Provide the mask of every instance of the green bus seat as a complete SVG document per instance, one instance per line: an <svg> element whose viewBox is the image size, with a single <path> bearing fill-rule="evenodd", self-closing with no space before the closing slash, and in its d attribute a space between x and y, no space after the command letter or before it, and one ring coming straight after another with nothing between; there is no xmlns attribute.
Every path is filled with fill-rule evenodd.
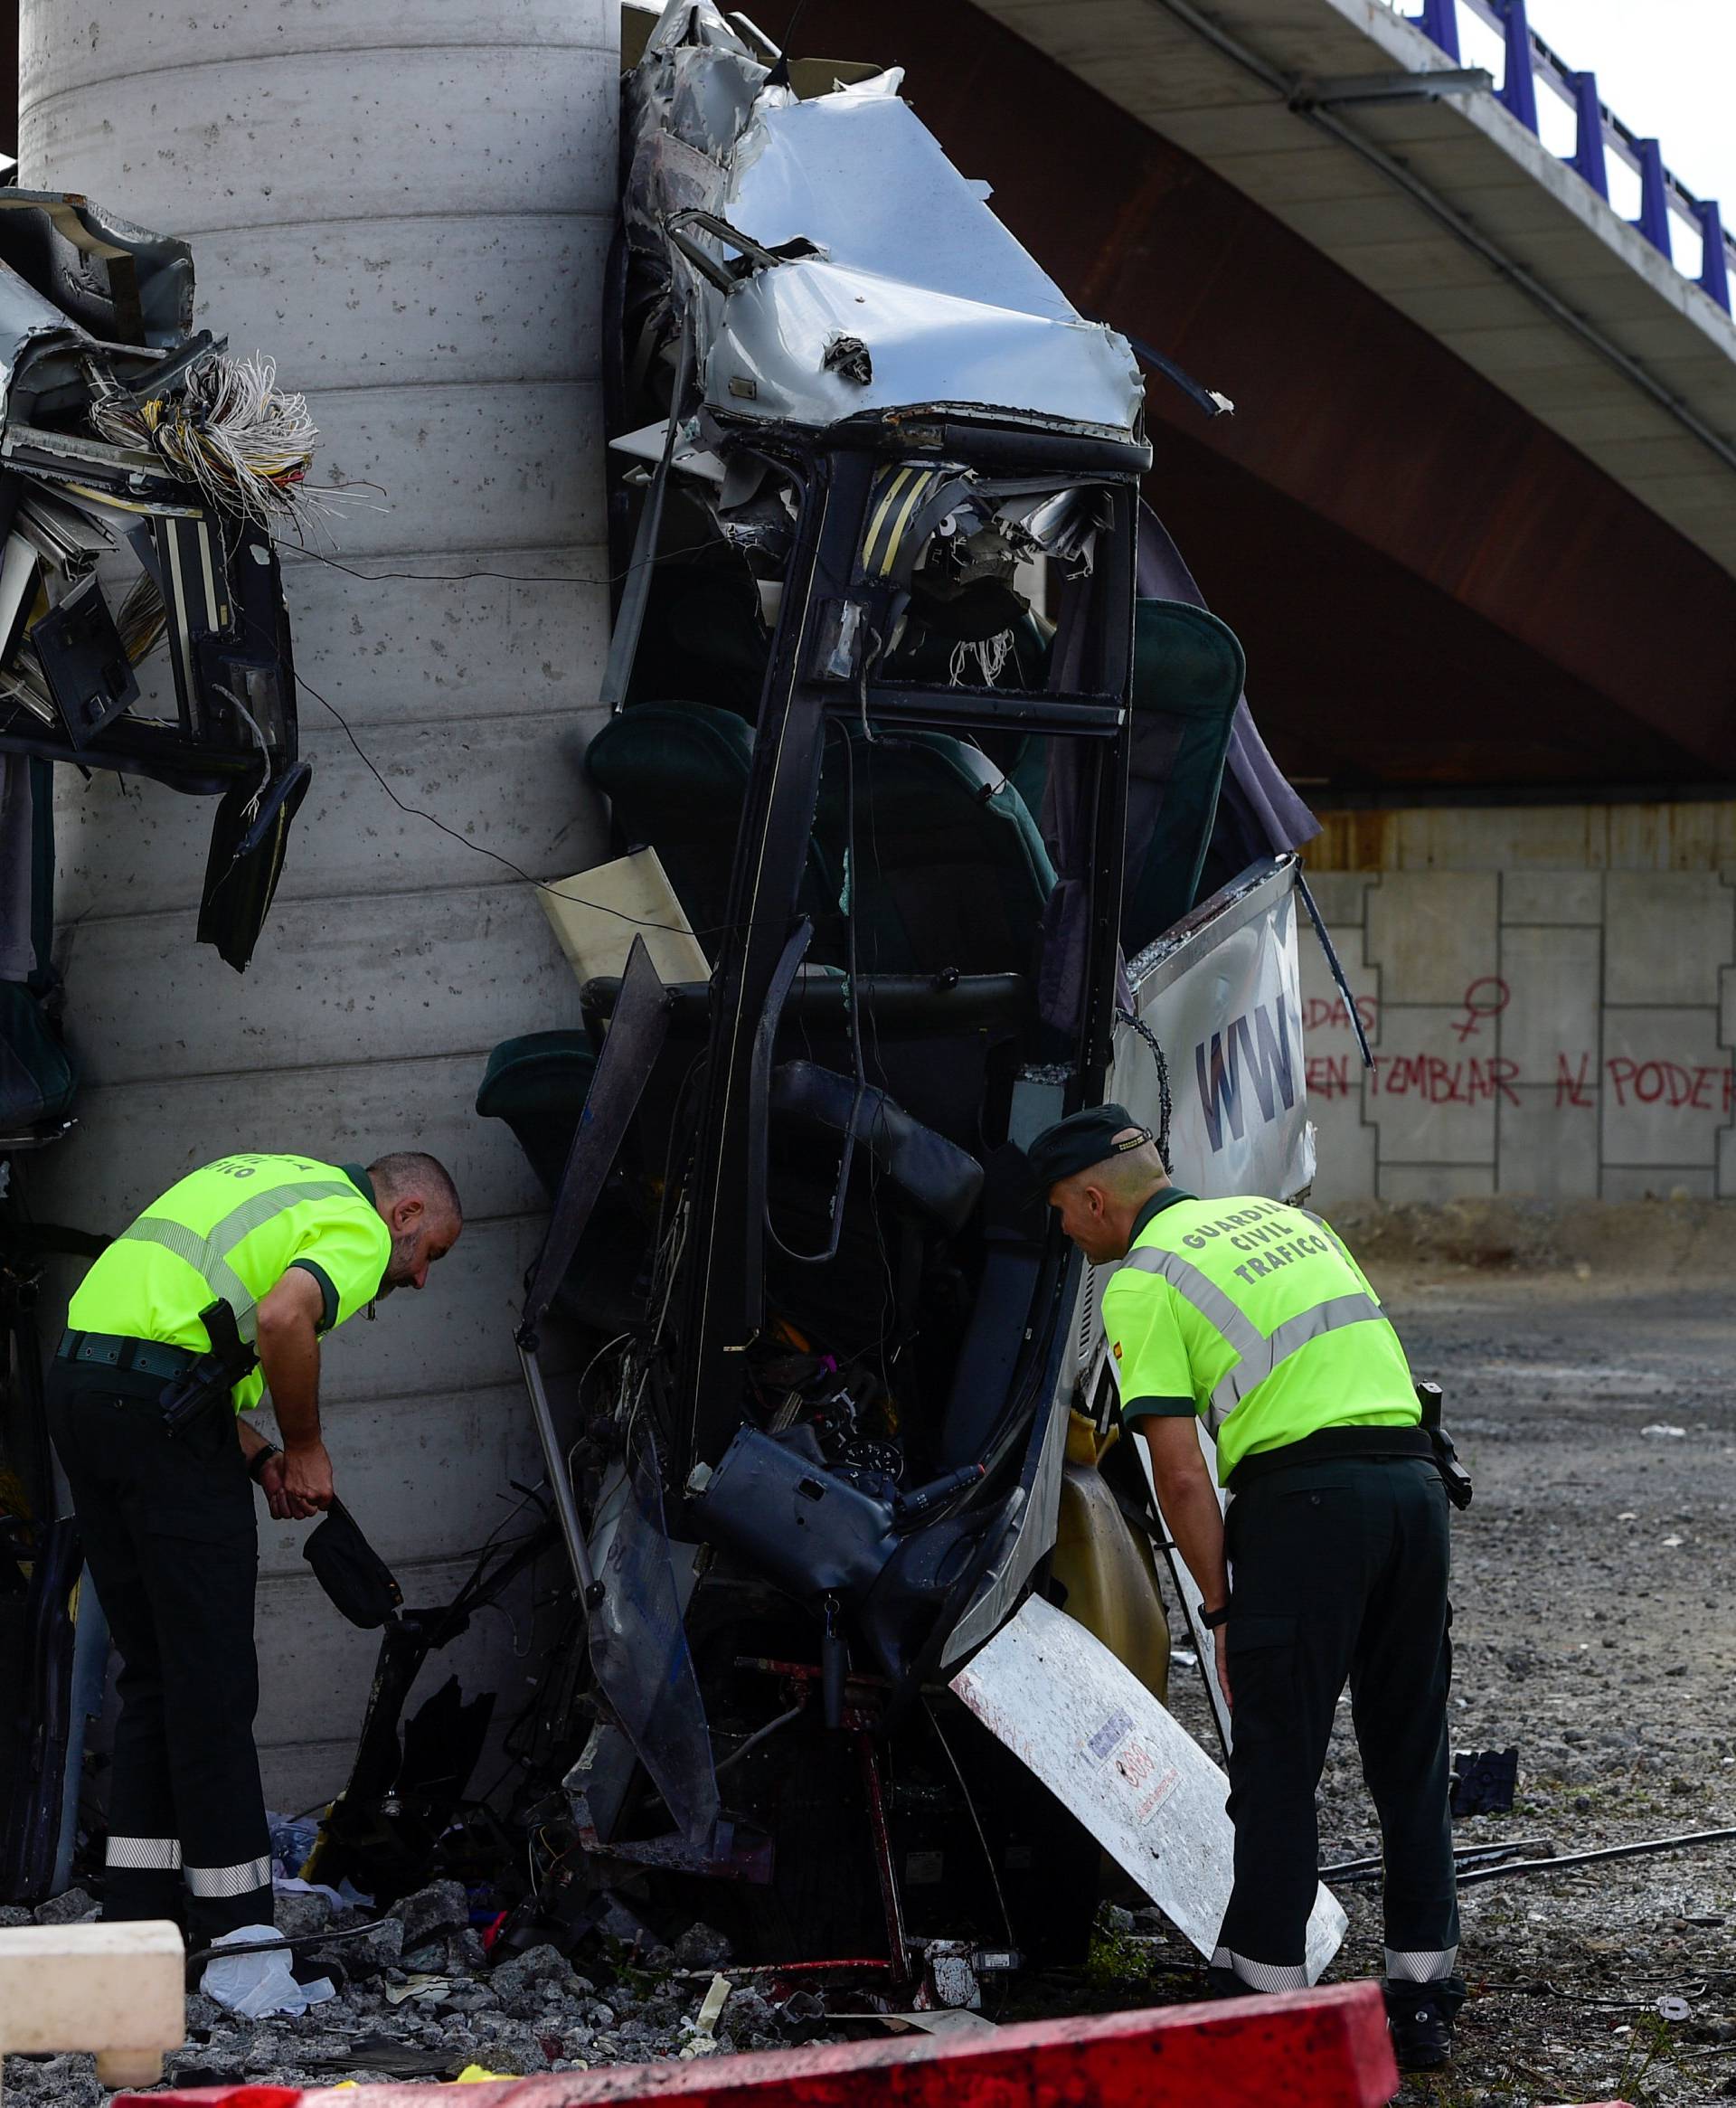
<svg viewBox="0 0 1736 2108"><path fill-rule="evenodd" d="M635 704L612 718L592 739L585 755L586 773L611 802L618 825L630 845L653 846L703 949L714 957L716 946L709 938L726 924L732 864L750 763L754 728L731 710L692 701L667 701ZM812 845L800 903L816 925L810 958L834 957L840 880Z"/></svg>
<svg viewBox="0 0 1736 2108"><path fill-rule="evenodd" d="M815 829L829 868L844 869L854 912L858 968L868 974L948 973L985 975L1033 969L1043 906L1055 884L1054 870L1026 803L978 749L933 731L867 735L853 725L837 729L828 742Z"/></svg>

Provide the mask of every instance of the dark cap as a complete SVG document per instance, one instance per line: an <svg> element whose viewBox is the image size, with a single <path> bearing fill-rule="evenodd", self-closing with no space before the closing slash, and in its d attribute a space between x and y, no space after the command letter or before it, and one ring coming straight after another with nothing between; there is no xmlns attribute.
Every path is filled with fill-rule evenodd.
<svg viewBox="0 0 1736 2108"><path fill-rule="evenodd" d="M1034 1138L1026 1153L1031 1198L1042 1201L1056 1182L1153 1140L1150 1130L1139 1124L1120 1104L1108 1103L1074 1113L1043 1130Z"/></svg>

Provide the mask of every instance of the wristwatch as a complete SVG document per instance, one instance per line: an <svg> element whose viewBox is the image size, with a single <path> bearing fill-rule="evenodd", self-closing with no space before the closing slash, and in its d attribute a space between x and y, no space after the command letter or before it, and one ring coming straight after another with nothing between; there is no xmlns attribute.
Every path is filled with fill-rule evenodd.
<svg viewBox="0 0 1736 2108"><path fill-rule="evenodd" d="M271 1459L281 1454L280 1449L269 1443L252 1455L248 1463L248 1473L256 1485L261 1483L263 1468Z"/></svg>
<svg viewBox="0 0 1736 2108"><path fill-rule="evenodd" d="M1199 1621L1203 1628L1209 1631L1215 1631L1226 1621L1231 1612L1231 1602L1227 1601L1213 1611L1202 1608L1199 1616Z"/></svg>

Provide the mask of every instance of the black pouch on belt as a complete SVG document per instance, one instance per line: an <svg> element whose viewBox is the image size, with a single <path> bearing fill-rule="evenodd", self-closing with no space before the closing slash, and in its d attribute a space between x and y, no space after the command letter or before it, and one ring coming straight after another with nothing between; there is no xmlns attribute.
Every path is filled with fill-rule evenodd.
<svg viewBox="0 0 1736 2108"><path fill-rule="evenodd" d="M1458 1460L1454 1442L1441 1423L1442 1391L1438 1384L1424 1381L1415 1386L1421 1409L1421 1423L1434 1450L1434 1459L1449 1501L1461 1511L1470 1507L1473 1497L1473 1483L1467 1471Z"/></svg>
<svg viewBox="0 0 1736 2108"><path fill-rule="evenodd" d="M402 1592L387 1564L371 1546L349 1511L334 1498L325 1518L308 1536L303 1553L326 1594L350 1622L364 1630L382 1626L403 1602Z"/></svg>

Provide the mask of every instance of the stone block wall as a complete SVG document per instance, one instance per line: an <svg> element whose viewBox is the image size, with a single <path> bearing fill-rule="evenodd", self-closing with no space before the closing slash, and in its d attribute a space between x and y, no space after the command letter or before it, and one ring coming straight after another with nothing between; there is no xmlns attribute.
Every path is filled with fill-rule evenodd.
<svg viewBox="0 0 1736 2108"><path fill-rule="evenodd" d="M1503 1194L1571 1199L1736 1196L1736 808L1688 807L1674 827L1667 808L1627 808L1647 825L1623 829L1620 808L1586 827L1587 808L1380 815L1381 828L1331 823L1307 859L1309 884L1338 951L1374 1056L1363 1068L1345 1006L1318 947L1304 937L1302 978L1310 1108L1320 1131L1316 1199L1434 1200Z"/></svg>

